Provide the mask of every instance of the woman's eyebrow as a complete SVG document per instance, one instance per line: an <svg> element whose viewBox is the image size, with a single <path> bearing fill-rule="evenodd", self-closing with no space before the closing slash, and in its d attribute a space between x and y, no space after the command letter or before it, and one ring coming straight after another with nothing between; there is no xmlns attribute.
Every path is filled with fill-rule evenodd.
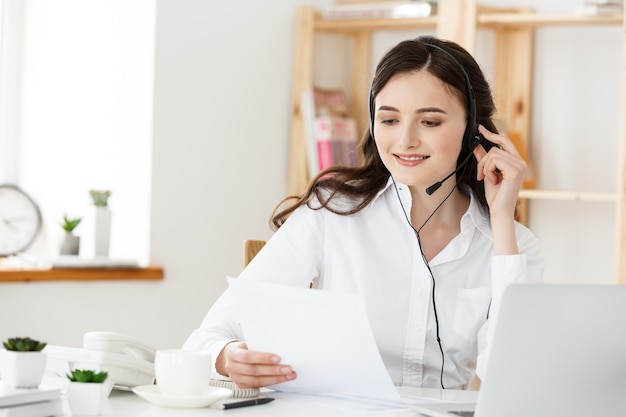
<svg viewBox="0 0 626 417"><path fill-rule="evenodd" d="M427 107L423 108L416 109L416 113L439 113L446 114L448 113L444 110L440 108L436 107ZM393 111L398 112L400 111L396 108L392 106L386 105L382 105L378 107L378 111Z"/></svg>
<svg viewBox="0 0 626 417"><path fill-rule="evenodd" d="M444 110L440 108L436 107L424 107L426 108L421 108L416 110L416 113L439 113L446 114L448 113Z"/></svg>
<svg viewBox="0 0 626 417"><path fill-rule="evenodd" d="M391 106L386 105L382 105L378 107L378 111L384 110L385 111L393 111L397 112L400 111L396 108Z"/></svg>

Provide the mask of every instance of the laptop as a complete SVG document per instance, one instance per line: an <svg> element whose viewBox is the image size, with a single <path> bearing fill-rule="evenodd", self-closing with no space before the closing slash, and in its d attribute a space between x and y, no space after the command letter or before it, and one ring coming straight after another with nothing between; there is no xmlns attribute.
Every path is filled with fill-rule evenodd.
<svg viewBox="0 0 626 417"><path fill-rule="evenodd" d="M504 295L494 335L490 360L473 411L463 404L430 404L417 406L413 408L426 416L521 417L553 417L626 416L626 285L519 284L508 287Z"/></svg>

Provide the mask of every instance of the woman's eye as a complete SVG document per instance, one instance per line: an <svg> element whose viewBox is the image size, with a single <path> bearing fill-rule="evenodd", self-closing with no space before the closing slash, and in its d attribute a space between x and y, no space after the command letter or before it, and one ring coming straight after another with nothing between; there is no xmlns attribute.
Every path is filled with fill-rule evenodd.
<svg viewBox="0 0 626 417"><path fill-rule="evenodd" d="M381 122L383 124L392 125L396 123L397 123L397 119L382 119Z"/></svg>
<svg viewBox="0 0 626 417"><path fill-rule="evenodd" d="M425 126L430 127L436 127L442 124L440 123L442 122L431 120L423 120L422 122Z"/></svg>

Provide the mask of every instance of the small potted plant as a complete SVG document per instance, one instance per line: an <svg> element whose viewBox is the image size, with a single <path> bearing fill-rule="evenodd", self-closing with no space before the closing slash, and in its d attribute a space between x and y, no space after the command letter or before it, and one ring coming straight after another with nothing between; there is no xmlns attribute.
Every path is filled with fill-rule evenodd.
<svg viewBox="0 0 626 417"><path fill-rule="evenodd" d="M37 387L41 382L45 371L47 355L42 351L45 347L47 343L26 337L10 338L3 342L3 345L6 350L1 352L0 363L0 373L2 376L2 381L7 385L18 388L32 388Z"/></svg>
<svg viewBox="0 0 626 417"><path fill-rule="evenodd" d="M108 207L108 199L111 195L111 190L97 190L93 189L89 191L89 193L92 199L93 205L97 207Z"/></svg>
<svg viewBox="0 0 626 417"><path fill-rule="evenodd" d="M66 375L70 382L68 389L68 401L70 409L73 415L97 416L101 413L104 403L110 392L112 385L107 382L108 373L104 371L100 372L92 370L75 369L71 373Z"/></svg>
<svg viewBox="0 0 626 417"><path fill-rule="evenodd" d="M80 246L80 237L73 234L74 229L81 223L82 219L79 217L71 218L64 214L61 226L65 232L65 236L61 247L60 252L63 255L78 255Z"/></svg>

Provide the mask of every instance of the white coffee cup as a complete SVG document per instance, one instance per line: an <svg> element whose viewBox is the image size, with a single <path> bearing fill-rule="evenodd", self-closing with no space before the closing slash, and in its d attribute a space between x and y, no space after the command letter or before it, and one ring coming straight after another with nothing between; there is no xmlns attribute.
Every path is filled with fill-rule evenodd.
<svg viewBox="0 0 626 417"><path fill-rule="evenodd" d="M212 362L210 354L205 352L199 352L176 349L163 349L156 352L155 363L155 374L156 382L161 394L169 396L194 396L201 395L207 390L210 378Z"/></svg>

